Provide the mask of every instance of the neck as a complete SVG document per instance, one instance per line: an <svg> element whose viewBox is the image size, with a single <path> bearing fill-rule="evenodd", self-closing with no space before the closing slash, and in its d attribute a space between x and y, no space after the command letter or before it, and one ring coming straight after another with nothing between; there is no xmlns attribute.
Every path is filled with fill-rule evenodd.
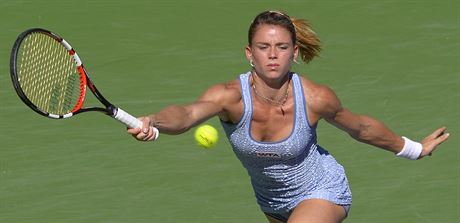
<svg viewBox="0 0 460 223"><path fill-rule="evenodd" d="M253 80L252 85L254 92L258 97L271 104L276 105L283 106L288 98L291 75L289 74L282 77L282 80L275 83L268 83L258 76L257 73L253 72Z"/></svg>
<svg viewBox="0 0 460 223"><path fill-rule="evenodd" d="M274 79L268 78L262 75L260 75L254 70L251 71L252 74L253 82L257 82L257 87L264 88L268 90L269 91L278 91L282 89L283 89L287 83L288 85L292 75L289 71L284 75L278 78Z"/></svg>

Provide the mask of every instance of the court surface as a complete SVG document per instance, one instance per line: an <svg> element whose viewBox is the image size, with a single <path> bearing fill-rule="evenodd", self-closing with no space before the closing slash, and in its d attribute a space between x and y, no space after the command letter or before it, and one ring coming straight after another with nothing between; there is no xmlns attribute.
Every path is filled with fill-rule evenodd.
<svg viewBox="0 0 460 223"><path fill-rule="evenodd" d="M124 126L102 114L89 113L67 120L51 120L34 113L21 102L14 92L9 75L9 56L11 47L17 35L27 28L42 27L62 35L77 50L94 82L108 99L132 114L141 115L154 112L169 104L191 102L211 85L233 79L250 68L244 55L248 26L255 15L266 9L280 9L293 16L308 19L324 43L322 56L308 65L295 65L293 70L334 89L346 107L358 113L368 114L384 122L397 133L419 140L441 126L447 125L452 136L433 156L416 162L396 158L391 154L354 141L344 133L323 121L318 126L319 143L330 151L347 171L354 198L349 218L344 222L361 223L452 223L460 220L460 13L460 2L455 0L313 1L190 1L186 0L76 1L14 1L0 0L0 146L0 223L49 223L56 222L77 223L100 222L109 223L142 222L201 223L267 222L256 204L247 174L231 150L217 119L206 122L217 127L222 136L214 150L203 150L194 144L192 131L180 136L162 136L157 143L139 143L126 134Z"/></svg>

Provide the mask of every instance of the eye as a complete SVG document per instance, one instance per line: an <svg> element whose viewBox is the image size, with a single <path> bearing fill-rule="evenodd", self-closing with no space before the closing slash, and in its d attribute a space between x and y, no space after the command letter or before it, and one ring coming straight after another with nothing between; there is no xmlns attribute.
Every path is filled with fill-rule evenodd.
<svg viewBox="0 0 460 223"><path fill-rule="evenodd" d="M287 45L281 45L278 47L282 50L286 50L290 47Z"/></svg>
<svg viewBox="0 0 460 223"><path fill-rule="evenodd" d="M262 50L266 49L269 47L265 45L259 45L258 48Z"/></svg>

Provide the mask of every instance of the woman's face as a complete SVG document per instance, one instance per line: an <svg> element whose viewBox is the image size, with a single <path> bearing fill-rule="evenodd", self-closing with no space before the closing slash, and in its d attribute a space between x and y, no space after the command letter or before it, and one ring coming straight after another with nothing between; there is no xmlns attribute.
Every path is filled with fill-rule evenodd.
<svg viewBox="0 0 460 223"><path fill-rule="evenodd" d="M293 59L297 57L298 47L292 43L290 32L282 26L265 24L259 26L254 34L251 45L246 47L246 56L248 60L252 60L256 73L260 76L272 81L281 80L287 74L290 69Z"/></svg>

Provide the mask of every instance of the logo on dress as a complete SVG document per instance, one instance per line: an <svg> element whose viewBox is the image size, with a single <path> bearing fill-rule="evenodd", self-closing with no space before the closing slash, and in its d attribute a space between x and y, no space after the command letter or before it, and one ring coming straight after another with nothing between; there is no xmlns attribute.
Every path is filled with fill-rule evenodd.
<svg viewBox="0 0 460 223"><path fill-rule="evenodd" d="M281 158L281 155L279 153L273 152L256 152L256 156L258 157L269 158Z"/></svg>

